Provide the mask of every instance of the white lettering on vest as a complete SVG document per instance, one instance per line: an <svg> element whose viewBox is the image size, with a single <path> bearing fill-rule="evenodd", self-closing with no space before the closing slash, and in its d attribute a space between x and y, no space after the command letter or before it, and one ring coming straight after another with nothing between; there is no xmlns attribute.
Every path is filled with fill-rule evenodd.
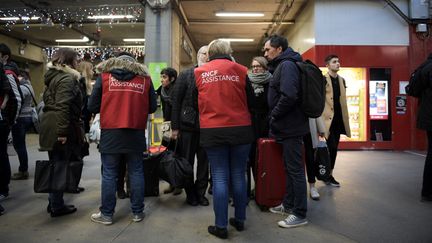
<svg viewBox="0 0 432 243"><path fill-rule="evenodd" d="M240 77L237 75L225 75L221 74L219 75L217 70L215 70L211 71L205 72L201 74L202 84L210 83L214 82L225 81L238 82L240 81Z"/></svg>
<svg viewBox="0 0 432 243"><path fill-rule="evenodd" d="M119 81L114 77L111 74L109 77L109 91L133 92L143 94L145 90L145 80L141 78L129 81Z"/></svg>

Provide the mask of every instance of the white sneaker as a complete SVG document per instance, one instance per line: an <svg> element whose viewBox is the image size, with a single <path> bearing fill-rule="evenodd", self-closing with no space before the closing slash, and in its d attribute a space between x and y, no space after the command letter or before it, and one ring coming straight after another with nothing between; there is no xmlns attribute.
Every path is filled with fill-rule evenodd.
<svg viewBox="0 0 432 243"><path fill-rule="evenodd" d="M310 195L311 199L315 200L319 200L320 196L316 187L310 187Z"/></svg>
<svg viewBox="0 0 432 243"><path fill-rule="evenodd" d="M94 222L106 225L111 225L113 223L112 218L113 217L106 216L104 215L100 212L99 212L91 215L91 220Z"/></svg>
<svg viewBox="0 0 432 243"><path fill-rule="evenodd" d="M278 224L280 227L287 228L300 227L298 226L306 225L308 222L306 218L302 219L292 214L290 214L286 219L278 222Z"/></svg>

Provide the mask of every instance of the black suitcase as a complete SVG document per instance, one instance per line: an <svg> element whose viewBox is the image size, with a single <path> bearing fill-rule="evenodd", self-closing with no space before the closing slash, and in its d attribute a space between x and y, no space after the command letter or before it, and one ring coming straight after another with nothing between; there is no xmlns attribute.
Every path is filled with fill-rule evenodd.
<svg viewBox="0 0 432 243"><path fill-rule="evenodd" d="M151 154L144 154L143 166L144 170L145 186L145 197L159 196L159 167L160 157L161 153L153 153L155 154L149 153Z"/></svg>

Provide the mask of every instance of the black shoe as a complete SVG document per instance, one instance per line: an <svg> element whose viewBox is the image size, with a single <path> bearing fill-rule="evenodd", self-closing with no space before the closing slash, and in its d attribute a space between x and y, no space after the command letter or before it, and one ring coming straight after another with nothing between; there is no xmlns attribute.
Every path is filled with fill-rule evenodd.
<svg viewBox="0 0 432 243"><path fill-rule="evenodd" d="M423 196L422 195L421 202L432 202L432 195L428 196Z"/></svg>
<svg viewBox="0 0 432 243"><path fill-rule="evenodd" d="M71 214L77 211L77 207L76 209L73 205L65 205L64 207L56 211L51 211L51 217L59 217L65 215Z"/></svg>
<svg viewBox="0 0 432 243"><path fill-rule="evenodd" d="M125 199L126 197L126 192L123 190L121 189L117 191L117 197L120 199Z"/></svg>
<svg viewBox="0 0 432 243"><path fill-rule="evenodd" d="M0 204L0 215L2 215L5 211L5 210Z"/></svg>
<svg viewBox="0 0 432 243"><path fill-rule="evenodd" d="M192 206L197 206L198 204L198 202L196 198L194 197L187 197L186 200L187 204L191 205Z"/></svg>
<svg viewBox="0 0 432 243"><path fill-rule="evenodd" d="M47 205L47 210L46 208L47 212L47 213L51 213L52 211L50 203ZM75 208L74 205L64 205L65 207L74 208Z"/></svg>
<svg viewBox="0 0 432 243"><path fill-rule="evenodd" d="M330 176L329 180L326 181L325 184L330 185L334 187L340 187L340 183L338 181L337 182L333 176Z"/></svg>
<svg viewBox="0 0 432 243"><path fill-rule="evenodd" d="M207 198L205 196L201 196L198 200L199 205L204 206L209 206L209 202Z"/></svg>
<svg viewBox="0 0 432 243"><path fill-rule="evenodd" d="M69 193L78 194L84 191L86 189L82 187L77 187L77 189L72 191L66 191Z"/></svg>
<svg viewBox="0 0 432 243"><path fill-rule="evenodd" d="M244 222L239 221L234 218L230 218L229 221L230 225L234 227L234 229L235 227L238 232L239 230L239 232L244 230Z"/></svg>
<svg viewBox="0 0 432 243"><path fill-rule="evenodd" d="M226 228L220 228L216 226L208 226L208 232L213 235L221 239L227 239L228 237L228 233Z"/></svg>

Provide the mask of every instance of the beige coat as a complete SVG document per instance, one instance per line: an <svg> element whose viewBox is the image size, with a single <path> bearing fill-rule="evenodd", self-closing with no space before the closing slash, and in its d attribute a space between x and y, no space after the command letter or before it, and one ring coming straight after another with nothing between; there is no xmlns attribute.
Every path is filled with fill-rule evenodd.
<svg viewBox="0 0 432 243"><path fill-rule="evenodd" d="M325 75L326 81L326 96L325 107L323 112L320 118L324 121L325 127L325 137L328 138L331 125L334 115L334 110L333 93L332 82L330 77L328 73ZM341 95L340 96L340 101L343 121L347 137L351 137L350 127L349 122L349 118L347 106L346 95L346 88L344 84L345 82L342 77L338 75L340 91Z"/></svg>

